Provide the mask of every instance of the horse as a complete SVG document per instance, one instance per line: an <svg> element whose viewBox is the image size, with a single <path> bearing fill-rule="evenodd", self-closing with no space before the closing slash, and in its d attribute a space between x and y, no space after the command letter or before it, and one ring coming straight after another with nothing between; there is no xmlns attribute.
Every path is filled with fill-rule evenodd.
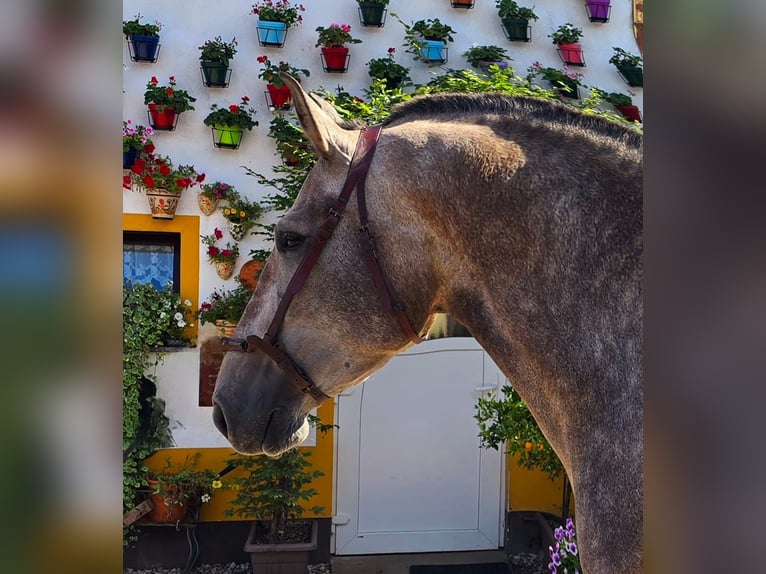
<svg viewBox="0 0 766 574"><path fill-rule="evenodd" d="M630 127L547 100L498 94L446 94L419 96L396 106L381 126L365 127L342 121L330 105L285 74L299 122L317 158L292 208L275 224L274 247L239 325L220 369L213 398L213 422L238 452L275 456L299 444L308 435L307 412L363 380L398 353L421 340L437 313L445 313L465 325L522 397L563 464L575 495L579 554L583 570L593 574L642 572L643 433L642 348L642 135Z"/></svg>

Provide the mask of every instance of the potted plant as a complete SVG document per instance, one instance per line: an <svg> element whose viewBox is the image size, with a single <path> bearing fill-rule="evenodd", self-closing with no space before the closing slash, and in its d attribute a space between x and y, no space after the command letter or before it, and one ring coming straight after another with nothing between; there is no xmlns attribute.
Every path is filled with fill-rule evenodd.
<svg viewBox="0 0 766 574"><path fill-rule="evenodd" d="M253 520L244 549L250 553L254 572L260 572L264 564L270 564L274 569L269 571L283 573L306 572L311 552L317 548L317 522L313 520L300 520L306 510L303 505L312 499L318 492L310 486L312 481L324 475L320 470L311 470L310 453L297 447L276 457L237 455L228 461L230 465L235 465L245 472L244 476L233 479L236 496L229 509L224 511L227 516L236 516ZM315 515L324 512L323 507L315 506L310 509Z"/></svg>
<svg viewBox="0 0 766 574"><path fill-rule="evenodd" d="M279 74L282 72L288 73L299 81L301 76L309 77L311 72L307 69L299 69L292 66L287 62L281 61L276 65L272 63L268 56L262 55L256 59L262 66L258 76L267 83L268 102L271 107L284 110L290 108L292 101L291 94L289 88L282 80Z"/></svg>
<svg viewBox="0 0 766 574"><path fill-rule="evenodd" d="M182 465L175 465L168 458L165 465L161 470L148 470L147 475L147 482L150 490L149 498L153 503L154 508L145 517L151 522L176 523L185 521L190 510L194 513L191 521L196 521L199 505L209 501L215 489L220 488L221 484L215 471L197 468L198 463L201 453L197 451L191 458L187 458Z"/></svg>
<svg viewBox="0 0 766 574"><path fill-rule="evenodd" d="M484 46L474 45L463 54L466 59L473 67L483 69L485 72L491 64L497 65L502 69L506 69L509 64L505 60L508 56L505 49L494 45Z"/></svg>
<svg viewBox="0 0 766 574"><path fill-rule="evenodd" d="M448 58L446 43L455 41L452 34L457 33L449 25L441 22L438 18L419 20L409 25L401 21L405 28L405 40L408 47L407 51L413 54L414 59L429 63L445 63ZM393 14L398 19L397 15Z"/></svg>
<svg viewBox="0 0 766 574"><path fill-rule="evenodd" d="M453 8L468 9L472 9L474 6L475 0L450 0L451 5Z"/></svg>
<svg viewBox="0 0 766 574"><path fill-rule="evenodd" d="M620 74L629 86L634 87L643 87L643 63L641 57L630 53L618 47L613 47L613 54L608 62L615 66Z"/></svg>
<svg viewBox="0 0 766 574"><path fill-rule="evenodd" d="M395 52L395 48L389 47L387 51L387 57L383 58L374 58L367 62L369 76L374 79L385 81L387 89L398 89L402 84L411 80L409 73L409 68L395 62L394 58Z"/></svg>
<svg viewBox="0 0 766 574"><path fill-rule="evenodd" d="M159 219L173 219L181 195L184 190L199 184L204 181L205 173L198 173L192 165L181 165L175 166L170 158L165 156L151 154L144 158L139 157L131 167L130 176L134 183L143 187L149 202L152 217Z"/></svg>
<svg viewBox="0 0 766 574"><path fill-rule="evenodd" d="M263 209L260 204L240 197L235 197L229 201L229 205L222 209L222 213L228 224L230 233L234 239L238 241L244 238L246 232L253 227L262 213Z"/></svg>
<svg viewBox="0 0 766 574"><path fill-rule="evenodd" d="M206 253L210 262L215 266L217 273L221 279L227 280L232 277L237 259L239 255L239 248L237 243L232 244L227 242L226 246L222 248L217 245L217 242L223 238L223 233L219 228L215 228L213 234L200 236L203 244L207 246Z"/></svg>
<svg viewBox="0 0 766 574"><path fill-rule="evenodd" d="M633 105L631 96L622 93L612 92L607 92L597 88L593 89L594 94L598 96L605 101L613 105L626 119L642 123L642 120L639 108L637 106Z"/></svg>
<svg viewBox="0 0 766 574"><path fill-rule="evenodd" d="M149 109L150 123L154 130L166 130L171 131L175 129L178 117L182 112L195 109L190 103L197 100L185 90L176 88L175 76L170 75L168 85L160 85L156 77L152 76L146 87L144 95L144 104L147 104Z"/></svg>
<svg viewBox="0 0 766 574"><path fill-rule="evenodd" d="M281 47L284 45L288 28L294 25L300 25L304 19L300 13L306 10L302 4L291 4L290 0L265 0L252 6L251 13L258 16L258 41L261 46Z"/></svg>
<svg viewBox="0 0 766 574"><path fill-rule="evenodd" d="M201 51L200 58L203 82L206 87L228 87L231 73L229 67L230 61L237 52L237 43L234 37L231 42L224 42L221 36L217 36L212 40L208 40L202 45L197 48Z"/></svg>
<svg viewBox="0 0 766 574"><path fill-rule="evenodd" d="M214 323L222 336L232 336L248 302L252 295L252 290L248 288L237 280L237 286L232 290L220 289L214 289L210 295L200 306L197 316L201 324Z"/></svg>
<svg viewBox="0 0 766 574"><path fill-rule="evenodd" d="M525 7L519 6L515 0L496 0L496 6L502 25L506 37L511 41L520 41L529 42L531 39L531 27L528 22L531 20L538 20L539 18L532 9Z"/></svg>
<svg viewBox="0 0 766 574"><path fill-rule="evenodd" d="M572 23L565 23L557 28L553 33L548 36L552 39L553 44L558 46L558 51L564 63L570 65L585 66L581 45L578 42L583 34L582 29L575 27Z"/></svg>
<svg viewBox="0 0 766 574"><path fill-rule="evenodd" d="M321 47L321 55L324 71L330 73L343 73L348 70L349 50L345 45L350 43L354 44L361 43L361 40L354 38L351 34L351 26L347 24L332 24L327 27L320 26L315 29L318 34L318 38L315 47Z"/></svg>
<svg viewBox="0 0 766 574"><path fill-rule="evenodd" d="M590 22L605 23L609 21L611 8L610 0L586 0L586 10Z"/></svg>
<svg viewBox="0 0 766 574"><path fill-rule="evenodd" d="M123 121L123 169L130 169L137 157L143 154L151 154L154 150L154 145L149 136L153 135L153 130L151 126L135 125L131 120Z"/></svg>
<svg viewBox="0 0 766 574"><path fill-rule="evenodd" d="M160 30L162 26L161 22L156 21L152 24L140 22L141 14L139 13L131 20L123 21L123 32L128 43L131 61L142 62L156 62L159 49Z"/></svg>
<svg viewBox="0 0 766 574"><path fill-rule="evenodd" d="M387 10L386 6L390 3L390 0L357 0L361 26L384 27Z"/></svg>
<svg viewBox="0 0 766 574"><path fill-rule="evenodd" d="M216 182L205 184L198 195L198 203L201 211L206 215L211 215L215 211L219 201L230 200L240 196L234 187L224 182L216 181Z"/></svg>
<svg viewBox="0 0 766 574"><path fill-rule="evenodd" d="M276 150L280 154L285 165L290 166L295 166L301 164L307 165L313 161L314 156L309 150L308 141L300 127L293 122L281 116L275 116L270 125L268 136L274 139L276 143Z"/></svg>
<svg viewBox="0 0 766 574"><path fill-rule="evenodd" d="M528 70L528 80L536 76L540 76L550 84L559 95L574 99L579 99L579 91L578 87L582 85L579 74L567 70L563 71L555 68L548 67L544 67L538 62L534 62Z"/></svg>
<svg viewBox="0 0 766 574"><path fill-rule="evenodd" d="M248 96L243 96L239 104L233 104L226 107L219 107L215 104L211 105L211 111L203 120L204 124L211 127L215 146L221 148L235 149L239 148L245 129L250 130L259 123L252 118L256 113L254 109L248 106L250 100Z"/></svg>

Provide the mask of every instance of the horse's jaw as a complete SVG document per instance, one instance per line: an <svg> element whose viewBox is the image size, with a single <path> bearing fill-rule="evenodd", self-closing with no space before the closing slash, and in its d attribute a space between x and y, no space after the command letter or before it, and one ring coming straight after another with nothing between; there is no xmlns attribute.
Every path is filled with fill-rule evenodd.
<svg viewBox="0 0 766 574"><path fill-rule="evenodd" d="M283 374L267 357L250 354L240 354L225 357L220 370L213 398L213 422L237 452L250 455L262 454L276 456L303 442L309 435L309 425L306 417L315 404L286 380Z"/></svg>

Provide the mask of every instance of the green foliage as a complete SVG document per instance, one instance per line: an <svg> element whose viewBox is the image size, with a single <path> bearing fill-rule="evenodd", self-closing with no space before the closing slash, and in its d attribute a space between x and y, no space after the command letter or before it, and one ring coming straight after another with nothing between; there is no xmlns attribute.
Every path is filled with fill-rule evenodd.
<svg viewBox="0 0 766 574"><path fill-rule="evenodd" d="M557 45L577 43L583 34L583 30L574 26L572 23L565 23L557 28L552 34L548 35L552 40L553 44Z"/></svg>
<svg viewBox="0 0 766 574"><path fill-rule="evenodd" d="M139 12L132 20L123 21L123 33L125 36L136 35L141 35L155 37L159 37L159 32L163 25L160 22L156 21L152 24L146 23L140 23L141 15Z"/></svg>
<svg viewBox="0 0 766 574"><path fill-rule="evenodd" d="M236 47L237 43L234 37L230 43L223 41L221 36L217 36L212 40L208 40L202 45L197 48L202 51L199 58L201 61L220 62L228 66L229 62L237 52Z"/></svg>
<svg viewBox="0 0 766 574"><path fill-rule="evenodd" d="M169 76L169 82L167 86L159 84L159 80L154 76L152 76L146 86L144 97L144 104L154 103L173 110L179 114L185 111L195 109L190 103L196 101L196 98L190 95L187 90L179 89L176 88L176 81L174 76Z"/></svg>
<svg viewBox="0 0 766 574"><path fill-rule="evenodd" d="M238 322L244 312L244 310L252 295L252 291L248 288L240 283L237 277L238 285L233 289L229 290L223 289L214 289L210 296L202 303L197 315L201 324L209 323L213 323L217 320L224 320L232 322Z"/></svg>
<svg viewBox="0 0 766 574"><path fill-rule="evenodd" d="M306 69L300 69L292 66L287 62L281 61L277 64L272 64L267 55L262 55L257 58L258 63L263 64L258 76L266 82L278 87L285 85L279 74L285 72L293 76L296 80L300 81L300 76L310 77L310 70Z"/></svg>
<svg viewBox="0 0 766 574"><path fill-rule="evenodd" d="M493 45L487 46L474 46L466 51L463 55L473 67L478 67L479 62L491 62L500 61L509 58L507 52L504 48Z"/></svg>
<svg viewBox="0 0 766 574"><path fill-rule="evenodd" d="M412 54L414 60L427 62L429 61L421 52L426 45L424 40L435 40L447 42L454 41L452 34L456 32L448 25L441 22L438 18L425 20L420 20L410 24L405 23L396 13L391 12L391 16L400 22L405 30L405 43L402 45L406 48L405 52Z"/></svg>
<svg viewBox="0 0 766 574"><path fill-rule="evenodd" d="M519 6L515 0L496 0L496 7L498 11L498 15L501 19L516 18L530 20L538 20L539 18L532 9Z"/></svg>
<svg viewBox="0 0 766 574"><path fill-rule="evenodd" d="M627 106L632 105L632 98L628 95L622 93L612 92L607 92L598 88L593 88L592 92L601 99L615 106Z"/></svg>
<svg viewBox="0 0 766 574"><path fill-rule="evenodd" d="M152 492L163 496L167 504L185 504L189 502L208 501L215 488L220 486L220 482L216 482L218 477L217 473L213 470L196 468L202 453L196 452L189 460L188 456L182 465L178 466L173 464L172 460L168 458L164 467L159 471L147 471L147 478L158 483Z"/></svg>
<svg viewBox="0 0 766 574"><path fill-rule="evenodd" d="M298 13L307 10L302 4L291 5L290 0L262 0L262 2L253 5L251 9L251 13L259 16L259 20L275 22L282 22L286 24L288 28L294 25L300 25L304 18Z"/></svg>
<svg viewBox="0 0 766 574"><path fill-rule="evenodd" d="M246 471L246 476L232 479L237 495L231 504L233 508L228 508L223 512L228 516L235 516L246 519L254 519L269 522L268 541L273 544L280 541L280 532L284 532L285 520L300 518L306 510L303 505L318 493L315 489L308 486L313 480L325 475L322 471L310 469L310 453L295 448L277 457L236 455L227 462ZM311 510L315 515L324 511L322 507L314 506Z"/></svg>
<svg viewBox="0 0 766 574"><path fill-rule="evenodd" d="M139 489L146 487L146 468L143 463L144 459L156 450L172 444L163 402L156 398L143 405L140 401L141 380L147 370L161 360L162 354L151 355L162 346L170 342L186 340L183 330L187 323L191 303L181 301L170 285L160 292L150 285L123 286L123 450L132 445L133 449L123 462L123 512L132 509L137 503ZM137 439L140 423L139 414L142 407L151 409L152 414L148 431ZM135 537L131 528L124 530L124 543L130 543Z"/></svg>
<svg viewBox="0 0 766 574"><path fill-rule="evenodd" d="M360 43L363 41L352 37L351 32L351 26L347 24L332 24L327 27L320 26L315 29L319 36L315 47L342 47L346 44L350 43L355 44Z"/></svg>
<svg viewBox="0 0 766 574"><path fill-rule="evenodd" d="M608 61L618 68L634 68L642 66L643 62L641 57L630 53L618 47L613 47L614 52Z"/></svg>
<svg viewBox="0 0 766 574"><path fill-rule="evenodd" d="M492 395L486 398L480 398L476 407L477 413L474 418L478 421L482 446L498 449L501 443L505 443L507 453L518 456L518 465L527 469L539 469L546 473L551 481L565 474L563 465L541 431L525 403L512 387L504 386L502 390L504 398L500 399Z"/></svg>
<svg viewBox="0 0 766 574"><path fill-rule="evenodd" d="M411 80L409 73L410 69L394 61L395 48L389 47L387 57L371 59L368 63L368 73L371 78L380 80L384 80L389 88L394 88L398 87L403 83L409 83Z"/></svg>

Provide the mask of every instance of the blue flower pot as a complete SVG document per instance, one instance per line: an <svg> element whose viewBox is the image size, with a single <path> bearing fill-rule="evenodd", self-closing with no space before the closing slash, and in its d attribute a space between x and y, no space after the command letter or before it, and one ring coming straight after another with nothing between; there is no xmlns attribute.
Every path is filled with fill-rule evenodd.
<svg viewBox="0 0 766 574"><path fill-rule="evenodd" d="M136 149L131 149L128 151L123 151L123 169L130 169L135 162L138 153Z"/></svg>
<svg viewBox="0 0 766 574"><path fill-rule="evenodd" d="M424 44L420 51L424 60L431 62L446 62L446 42L433 40L424 40L423 43Z"/></svg>
<svg viewBox="0 0 766 574"><path fill-rule="evenodd" d="M138 35L134 34L129 36L128 41L132 48L131 59L138 62L156 62L159 44L159 37L153 36Z"/></svg>
<svg viewBox="0 0 766 574"><path fill-rule="evenodd" d="M276 46L280 47L284 45L287 29L287 25L283 22L276 22L259 20L257 27L259 44L263 46Z"/></svg>

